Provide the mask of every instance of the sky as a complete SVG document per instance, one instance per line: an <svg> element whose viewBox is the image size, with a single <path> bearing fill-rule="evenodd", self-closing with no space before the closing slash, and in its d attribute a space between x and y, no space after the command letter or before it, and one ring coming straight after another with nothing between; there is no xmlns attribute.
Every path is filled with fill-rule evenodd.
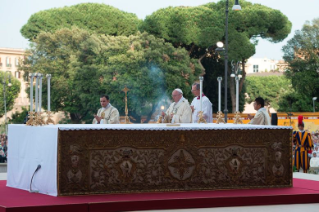
<svg viewBox="0 0 319 212"><path fill-rule="evenodd" d="M102 3L110 5L124 11L134 13L141 19L143 19L157 10L161 8L165 8L169 6L196 6L208 3L209 2L217 2L218 0L151 0L0 0L0 48L29 48L29 42L20 34L20 30L23 25L26 24L31 15L42 10L73 5L81 3L90 2ZM300 30L305 22L313 20L315 18L319 18L318 7L319 9L319 0L248 0L253 3L259 3L272 8L280 10L293 24L291 33L284 41L276 44L271 43L265 40L260 40L256 49L256 53L253 57L258 58L281 59L283 55L282 46L285 45L288 40L292 38L296 30Z"/></svg>

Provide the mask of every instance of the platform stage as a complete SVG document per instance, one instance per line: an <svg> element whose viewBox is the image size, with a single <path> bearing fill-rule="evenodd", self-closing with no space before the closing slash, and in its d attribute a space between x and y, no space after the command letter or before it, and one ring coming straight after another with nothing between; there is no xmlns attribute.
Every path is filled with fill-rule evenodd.
<svg viewBox="0 0 319 212"><path fill-rule="evenodd" d="M206 191L172 192L156 193L121 194L74 196L64 196L54 197L42 194L38 194L18 189L6 187L6 181L0 181L0 212L47 212L66 211L87 212L122 211L150 210L169 209L203 208L218 207L245 206L267 205L288 204L318 203L319 195L319 182L310 180L294 179L294 186L290 188L256 189L242 190Z"/></svg>

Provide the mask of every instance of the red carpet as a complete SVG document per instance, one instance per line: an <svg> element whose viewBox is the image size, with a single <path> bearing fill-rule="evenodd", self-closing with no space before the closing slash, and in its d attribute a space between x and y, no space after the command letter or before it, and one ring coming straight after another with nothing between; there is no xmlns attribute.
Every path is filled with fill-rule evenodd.
<svg viewBox="0 0 319 212"><path fill-rule="evenodd" d="M104 195L78 196L58 197L53 197L41 194L30 193L27 191L6 187L6 181L0 181L0 212L36 212L40 211L51 212L62 212L64 211L79 212L122 211L168 209L201 208L215 207L244 206L262 205L285 204L319 203L319 182L317 181L294 179L294 188L270 189L238 190L214 191L180 192L156 193L128 194Z"/></svg>

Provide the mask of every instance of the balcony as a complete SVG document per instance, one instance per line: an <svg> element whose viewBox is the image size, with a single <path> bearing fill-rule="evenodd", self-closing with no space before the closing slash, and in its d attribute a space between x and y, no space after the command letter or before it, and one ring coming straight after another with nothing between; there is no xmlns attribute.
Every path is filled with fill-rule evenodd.
<svg viewBox="0 0 319 212"><path fill-rule="evenodd" d="M0 63L0 67L2 67L2 63Z"/></svg>
<svg viewBox="0 0 319 212"><path fill-rule="evenodd" d="M12 64L6 64L7 69L8 68L11 68L12 66Z"/></svg>

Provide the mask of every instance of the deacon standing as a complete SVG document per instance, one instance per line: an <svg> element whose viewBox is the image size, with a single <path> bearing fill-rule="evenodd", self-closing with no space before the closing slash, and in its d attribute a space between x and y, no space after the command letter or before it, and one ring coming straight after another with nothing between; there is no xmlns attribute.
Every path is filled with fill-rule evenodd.
<svg viewBox="0 0 319 212"><path fill-rule="evenodd" d="M102 107L98 110L97 115L94 115L93 124L119 124L119 113L117 109L110 104L109 96L105 95L102 95L100 98L100 103Z"/></svg>
<svg viewBox="0 0 319 212"><path fill-rule="evenodd" d="M293 134L293 141L296 146L295 149L293 165L295 166L298 171L302 168L304 173L307 173L309 166L310 163L308 155L308 150L311 150L313 147L312 139L311 138L311 134L305 131L304 129L303 116L299 116L298 119L298 127L299 131L294 131Z"/></svg>
<svg viewBox="0 0 319 212"><path fill-rule="evenodd" d="M162 110L162 115L164 118L164 122L167 123L191 123L192 117L192 111L189 104L188 100L183 97L183 93L182 90L177 88L172 93L172 97L174 101L170 106L165 113Z"/></svg>
<svg viewBox="0 0 319 212"><path fill-rule="evenodd" d="M250 116L252 115L248 114L248 117L251 121L247 124L260 125L271 125L270 121L270 117L266 109L265 107L264 109L264 99L260 97L258 97L257 99L256 97L254 104L254 109L258 112L254 115L256 116Z"/></svg>
<svg viewBox="0 0 319 212"><path fill-rule="evenodd" d="M193 123L197 123L198 119L199 119L198 114L200 111L200 84L195 82L192 86L192 92L195 97L193 100L191 104L192 114L192 121ZM212 104L208 98L203 94L202 95L202 105L203 117L206 121L208 123L212 123Z"/></svg>

